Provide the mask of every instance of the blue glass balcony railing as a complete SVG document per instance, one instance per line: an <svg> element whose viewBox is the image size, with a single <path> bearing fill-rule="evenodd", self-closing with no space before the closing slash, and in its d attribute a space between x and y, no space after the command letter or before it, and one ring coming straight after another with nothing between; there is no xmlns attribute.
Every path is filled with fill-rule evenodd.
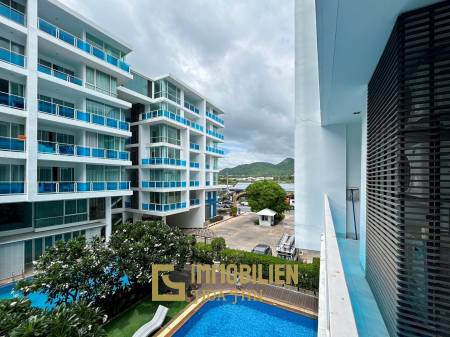
<svg viewBox="0 0 450 337"><path fill-rule="evenodd" d="M186 165L186 161L184 160L169 158L158 157L154 157L152 158L146 158L142 159L142 165L167 165L185 167Z"/></svg>
<svg viewBox="0 0 450 337"><path fill-rule="evenodd" d="M206 186L210 186L211 184L211 182L210 181L206 181Z"/></svg>
<svg viewBox="0 0 450 337"><path fill-rule="evenodd" d="M26 18L24 14L2 3L0 3L0 15L9 19L19 24L24 25L25 25L25 20Z"/></svg>
<svg viewBox="0 0 450 337"><path fill-rule="evenodd" d="M208 171L210 168L210 164L206 164L205 167Z"/></svg>
<svg viewBox="0 0 450 337"><path fill-rule="evenodd" d="M199 162L190 161L190 167L193 168L199 168L200 166Z"/></svg>
<svg viewBox="0 0 450 337"><path fill-rule="evenodd" d="M20 67L24 68L26 63L26 59L25 56L0 47L0 60Z"/></svg>
<svg viewBox="0 0 450 337"><path fill-rule="evenodd" d="M219 117L216 115L212 113L208 112L206 112L206 116L211 119L219 123L219 124L224 125L224 120Z"/></svg>
<svg viewBox="0 0 450 337"><path fill-rule="evenodd" d="M115 191L123 191L130 190L130 181L103 181L101 182L38 182L38 193L42 194L51 193L71 193L92 192Z"/></svg>
<svg viewBox="0 0 450 337"><path fill-rule="evenodd" d="M6 106L17 109L21 109L21 110L25 109L25 98L20 96L18 96L3 92L0 92L0 105Z"/></svg>
<svg viewBox="0 0 450 337"><path fill-rule="evenodd" d="M200 149L200 145L195 143L190 143L190 149L199 151Z"/></svg>
<svg viewBox="0 0 450 337"><path fill-rule="evenodd" d="M190 187L198 187L200 186L200 182L197 180L193 181L192 179L190 182Z"/></svg>
<svg viewBox="0 0 450 337"><path fill-rule="evenodd" d="M39 112L55 115L62 117L73 119L93 124L95 124L126 131L129 131L129 123L91 113L80 111L70 107L55 104L47 101L39 100L38 103L38 108ZM0 96L0 102L1 100L1 94Z"/></svg>
<svg viewBox="0 0 450 337"><path fill-rule="evenodd" d="M38 152L45 154L52 154L70 156L86 157L90 157L102 159L125 160L129 160L129 151L119 151L107 149L95 148L88 147L71 144L59 143L39 140L38 144Z"/></svg>
<svg viewBox="0 0 450 337"><path fill-rule="evenodd" d="M69 74L50 68L41 64L38 64L38 71L57 78L77 85L79 86L83 86L83 81L79 78Z"/></svg>
<svg viewBox="0 0 450 337"><path fill-rule="evenodd" d="M197 114L201 113L200 112L199 109L192 104L186 101L184 103L184 107L193 112Z"/></svg>
<svg viewBox="0 0 450 337"><path fill-rule="evenodd" d="M25 190L25 183L23 182L13 181L15 182L9 182L1 181L0 184L0 195L19 194L23 194Z"/></svg>
<svg viewBox="0 0 450 337"><path fill-rule="evenodd" d="M96 57L112 65L117 67L126 72L130 73L130 66L122 60L115 57L79 38L40 18L39 19L39 29L54 37L63 41L71 45L76 48Z"/></svg>
<svg viewBox="0 0 450 337"><path fill-rule="evenodd" d="M213 130L207 130L207 134L211 136L215 137L219 139L224 140L224 135Z"/></svg>
<svg viewBox="0 0 450 337"><path fill-rule="evenodd" d="M200 200L197 198L193 198L195 199L190 199L190 205L193 206L198 205L200 204Z"/></svg>
<svg viewBox="0 0 450 337"><path fill-rule="evenodd" d="M208 146L206 148L207 153L208 152L210 152L221 155L224 155L224 150L214 147Z"/></svg>
<svg viewBox="0 0 450 337"><path fill-rule="evenodd" d="M200 125L187 119L169 111L160 109L141 114L141 118L142 120L146 120L160 117L167 118L185 125L197 130L203 132L204 128Z"/></svg>
<svg viewBox="0 0 450 337"><path fill-rule="evenodd" d="M25 140L16 138L4 137L0 137L0 151L25 152Z"/></svg>
<svg viewBox="0 0 450 337"><path fill-rule="evenodd" d="M159 188L163 189L164 188L185 188L186 186L186 181L143 181L142 184L142 188L154 188L158 189Z"/></svg>
<svg viewBox="0 0 450 337"><path fill-rule="evenodd" d="M142 209L148 211L166 212L174 210L186 208L186 202L179 202L177 203L165 204L147 203L143 203L142 205Z"/></svg>

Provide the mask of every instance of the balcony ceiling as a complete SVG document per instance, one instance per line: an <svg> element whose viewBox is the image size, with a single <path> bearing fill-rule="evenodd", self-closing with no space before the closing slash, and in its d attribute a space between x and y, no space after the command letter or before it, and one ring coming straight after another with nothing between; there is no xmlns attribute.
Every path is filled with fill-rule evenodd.
<svg viewBox="0 0 450 337"><path fill-rule="evenodd" d="M361 110L364 102L365 88L377 64L397 17L403 12L439 2L435 0L342 0L335 1L324 0L316 0L317 39L318 45L321 116L323 124L347 123L360 119L352 113Z"/></svg>

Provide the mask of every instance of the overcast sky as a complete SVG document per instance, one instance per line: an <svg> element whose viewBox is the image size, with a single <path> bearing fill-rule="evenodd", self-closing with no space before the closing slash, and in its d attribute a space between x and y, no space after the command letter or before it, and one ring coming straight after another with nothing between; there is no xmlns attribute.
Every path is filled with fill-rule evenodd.
<svg viewBox="0 0 450 337"><path fill-rule="evenodd" d="M66 4L97 23L132 47L133 51L128 58L128 62L139 71L152 76L170 73L190 84L225 111L225 148L228 156L222 160L222 168L257 161L278 162L289 156L293 156L294 140L294 0L81 0L64 0Z"/></svg>

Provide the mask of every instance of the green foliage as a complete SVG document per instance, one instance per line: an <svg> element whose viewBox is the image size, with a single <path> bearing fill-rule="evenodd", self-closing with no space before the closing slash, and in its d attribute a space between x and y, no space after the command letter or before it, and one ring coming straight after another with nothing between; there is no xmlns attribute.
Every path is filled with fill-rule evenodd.
<svg viewBox="0 0 450 337"><path fill-rule="evenodd" d="M32 308L29 300L22 299L0 300L0 336L9 337L37 337L41 336L50 337L77 337L81 336L92 337L101 337L105 336L105 332L102 327L104 317L100 310L82 301L70 304L63 303L52 310Z"/></svg>
<svg viewBox="0 0 450 337"><path fill-rule="evenodd" d="M255 182L248 186L246 190L247 194L247 199L250 206L253 212L257 212L263 209L268 208L274 210L278 216L281 216L283 212L289 209L289 206L285 203L286 194L279 184L274 181L264 180L266 181L259 181Z"/></svg>
<svg viewBox="0 0 450 337"><path fill-rule="evenodd" d="M223 216L222 215L218 215L209 219L209 222L212 223L223 220Z"/></svg>
<svg viewBox="0 0 450 337"><path fill-rule="evenodd" d="M17 289L26 294L33 291L42 291L48 296L49 300L54 301L56 304L72 302L78 300L85 300L89 302L98 302L101 298L105 298L113 294L117 288L121 286L120 276L115 273L107 272L113 268L113 253L100 238L95 238L87 244L85 238L81 236L67 242L62 241L58 241L55 246L46 251L37 262L35 269L36 273L31 282L22 282L17 285Z"/></svg>
<svg viewBox="0 0 450 337"><path fill-rule="evenodd" d="M211 242L211 247L213 251L215 254L215 258L218 259L220 258L220 255L222 252L226 247L226 243L224 238L222 237L215 237Z"/></svg>
<svg viewBox="0 0 450 337"><path fill-rule="evenodd" d="M266 278L269 270L269 265L280 264L297 264L299 268L299 287L310 290L318 290L319 284L320 260L315 258L311 264L310 264L287 260L278 257L266 255L257 254L245 251L232 249L224 249L220 254L219 259L221 263L228 264L234 264L238 265L242 264L251 265L257 265L261 264L263 267L263 273ZM213 248L211 244L196 243L193 254L193 259L195 263L212 264L215 257Z"/></svg>
<svg viewBox="0 0 450 337"><path fill-rule="evenodd" d="M230 212L231 216L237 216L237 212L238 210L236 206L232 206Z"/></svg>
<svg viewBox="0 0 450 337"><path fill-rule="evenodd" d="M281 162L277 164L273 164L265 162L255 162L255 163L239 165L233 168L228 168L224 169L219 172L220 176L226 176L227 174L230 176L239 176L268 177L290 176L294 174L294 159L290 158L287 158Z"/></svg>
<svg viewBox="0 0 450 337"><path fill-rule="evenodd" d="M143 221L128 225L121 225L110 238L110 246L114 253L118 273L122 275L127 275L130 283L146 284L150 281L152 272L151 266L155 263L162 264L167 264L174 263L177 267L181 268L185 265L187 257L189 254L191 245L185 234L178 227L171 227L161 222L147 222Z"/></svg>

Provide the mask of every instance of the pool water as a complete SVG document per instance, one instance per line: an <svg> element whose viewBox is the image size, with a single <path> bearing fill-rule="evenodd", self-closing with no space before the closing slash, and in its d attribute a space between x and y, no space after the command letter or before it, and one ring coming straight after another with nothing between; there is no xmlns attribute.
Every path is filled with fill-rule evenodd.
<svg viewBox="0 0 450 337"><path fill-rule="evenodd" d="M33 292L28 295L28 299L30 300L33 307L42 308L47 308L52 309L55 305L55 304L47 302L48 298L44 293L37 292ZM19 292L14 292L15 283L11 283L0 287L0 300L5 299L18 298L24 296Z"/></svg>
<svg viewBox="0 0 450 337"><path fill-rule="evenodd" d="M226 337L288 337L292 336L301 337L317 337L317 320L312 318L277 307L259 301L244 299L230 295L223 300L219 299L210 301L204 304L173 336L176 337L202 337L206 336L213 337L217 336Z"/></svg>

